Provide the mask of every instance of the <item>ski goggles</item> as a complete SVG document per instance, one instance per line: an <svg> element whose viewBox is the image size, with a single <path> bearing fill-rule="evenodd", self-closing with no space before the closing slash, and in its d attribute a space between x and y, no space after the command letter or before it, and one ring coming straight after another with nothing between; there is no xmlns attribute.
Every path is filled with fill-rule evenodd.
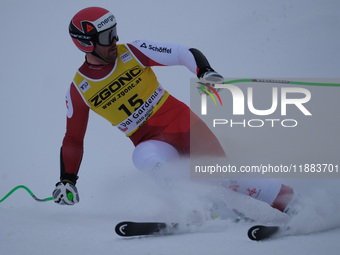
<svg viewBox="0 0 340 255"><path fill-rule="evenodd" d="M114 26L106 30L99 33L98 32L97 39L97 43L102 46L108 46L112 45L112 44L114 40L118 41L119 40L117 32L116 23Z"/></svg>

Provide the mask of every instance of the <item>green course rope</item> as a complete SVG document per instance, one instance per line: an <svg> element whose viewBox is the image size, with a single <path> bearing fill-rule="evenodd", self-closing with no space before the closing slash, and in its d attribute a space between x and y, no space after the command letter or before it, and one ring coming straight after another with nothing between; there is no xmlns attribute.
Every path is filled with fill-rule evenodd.
<svg viewBox="0 0 340 255"><path fill-rule="evenodd" d="M272 83L291 84L299 85L316 86L323 86L336 87L340 87L340 84L338 83L327 83L309 82L292 81L286 80L267 79L235 79L237 80L232 80L223 82L224 84L228 84L245 82L249 82L268 83Z"/></svg>
<svg viewBox="0 0 340 255"><path fill-rule="evenodd" d="M21 188L25 189L32 197L34 199L37 201L42 202L44 202L48 201L53 200L53 197L50 197L42 199L36 197L30 189L23 185L19 185L14 188L0 200L0 203L7 199L12 193Z"/></svg>

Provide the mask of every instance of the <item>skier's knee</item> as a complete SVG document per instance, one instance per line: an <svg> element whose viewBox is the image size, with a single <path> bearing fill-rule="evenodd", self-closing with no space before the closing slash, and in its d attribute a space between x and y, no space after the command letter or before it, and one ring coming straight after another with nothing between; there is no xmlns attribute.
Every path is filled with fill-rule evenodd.
<svg viewBox="0 0 340 255"><path fill-rule="evenodd" d="M175 148L169 144L161 141L154 140L150 140L137 145L133 153L132 158L134 164L137 169L145 171L150 171L161 168L164 165L174 160L179 158L179 154Z"/></svg>

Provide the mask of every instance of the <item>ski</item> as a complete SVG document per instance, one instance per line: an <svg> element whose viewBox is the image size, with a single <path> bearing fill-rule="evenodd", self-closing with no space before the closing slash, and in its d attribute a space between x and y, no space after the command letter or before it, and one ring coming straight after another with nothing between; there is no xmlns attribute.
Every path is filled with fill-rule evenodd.
<svg viewBox="0 0 340 255"><path fill-rule="evenodd" d="M258 241L269 239L274 237L279 233L282 228L278 226L268 226L260 225L256 225L249 228L248 232L248 236L251 240Z"/></svg>
<svg viewBox="0 0 340 255"><path fill-rule="evenodd" d="M120 236L127 237L137 236L156 235L168 235L174 233L178 225L179 224L173 223L174 224L169 224L162 222L138 222L124 221L119 223L118 223L115 228L115 232Z"/></svg>
<svg viewBox="0 0 340 255"><path fill-rule="evenodd" d="M117 235L124 237L144 236L167 235L175 234L178 229L178 223L173 223L169 224L164 222L140 222L125 221L118 223L115 227L115 231ZM258 241L269 239L276 237L280 233L281 233L284 228L279 226L272 226L256 225L249 228L248 232L248 236L251 240Z"/></svg>

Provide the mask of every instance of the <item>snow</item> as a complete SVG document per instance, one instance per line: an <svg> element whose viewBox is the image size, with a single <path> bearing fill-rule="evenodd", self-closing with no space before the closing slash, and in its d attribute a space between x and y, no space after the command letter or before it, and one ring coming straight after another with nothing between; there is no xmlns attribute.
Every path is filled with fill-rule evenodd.
<svg viewBox="0 0 340 255"><path fill-rule="evenodd" d="M213 0L209 2L200 0L181 1L177 0L165 2L148 0L140 1L50 1L34 0L30 1L2 0L0 11L2 38L0 43L1 71L0 116L1 120L0 145L0 198L17 185L27 185L39 198L50 197L59 176L59 150L65 130L65 106L64 97L76 70L85 58L72 44L67 31L69 21L74 14L84 7L98 5L110 10L116 15L120 40L124 43L138 39L180 43L200 49L208 58L213 67L226 77L286 77L331 78L338 77L340 53L339 15L340 3L336 0L303 0L299 1L241 0L235 1ZM0 253L8 255L29 254L154 254L339 254L340 218L339 179L288 179L282 181L297 189L305 198L302 212L292 219L290 232L296 235L264 242L252 242L245 235L250 223L233 223L229 221L211 220L178 235L158 237L123 239L114 233L115 224L123 220L148 221L159 220L185 222L195 209L202 217L206 216L210 199L223 198L232 206L240 207L252 217L264 222L280 222L287 220L284 216L262 203L235 193L227 192L222 195L219 189L185 181L159 184L134 168L131 161L133 146L127 139L101 117L91 114L85 142L85 151L78 184L81 202L71 207L57 205L52 202L39 203L35 201L23 190L18 190L0 205ZM189 78L195 76L183 67L154 68L165 89L189 105ZM333 152L339 149L337 145L331 148ZM334 122L337 126L340 120L336 118ZM326 149L329 144L320 144ZM180 164L177 169L186 168Z"/></svg>

